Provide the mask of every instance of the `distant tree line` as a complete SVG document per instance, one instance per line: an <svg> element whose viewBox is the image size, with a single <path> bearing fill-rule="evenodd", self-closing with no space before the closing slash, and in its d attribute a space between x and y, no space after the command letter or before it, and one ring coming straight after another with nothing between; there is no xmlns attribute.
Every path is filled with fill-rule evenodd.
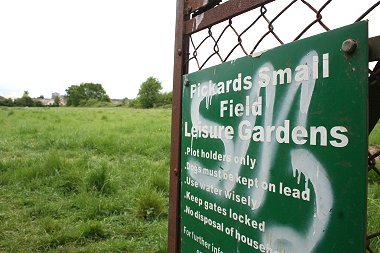
<svg viewBox="0 0 380 253"><path fill-rule="evenodd" d="M82 83L79 85L73 85L67 88L65 96L66 106L71 106L78 107L76 106L89 107L104 107L112 105L111 100L104 89L101 84L93 83ZM156 78L151 76L141 84L138 95L135 99L129 99L125 98L119 106L126 106L136 108L170 107L172 103L172 92L161 92L162 88L161 82ZM28 91L25 91L22 97L17 99L5 98L0 98L0 106L19 107L43 107L44 105L40 100L44 98L42 95L36 99L31 98ZM60 97L55 97L53 106L60 106Z"/></svg>
<svg viewBox="0 0 380 253"><path fill-rule="evenodd" d="M162 84L156 77L150 77L141 84L137 98L133 99L125 98L119 106L126 106L134 108L143 108L166 107L171 106L172 102L172 92L161 92L162 88ZM103 107L112 105L109 97L104 89L101 84L89 83L83 83L79 85L73 85L66 89L66 93L65 97L67 106L99 107Z"/></svg>
<svg viewBox="0 0 380 253"><path fill-rule="evenodd" d="M38 100L34 99L31 98L28 91L24 91L23 96L20 98L13 99L9 98L4 98L0 99L0 106L15 107L42 107L44 106L42 102Z"/></svg>

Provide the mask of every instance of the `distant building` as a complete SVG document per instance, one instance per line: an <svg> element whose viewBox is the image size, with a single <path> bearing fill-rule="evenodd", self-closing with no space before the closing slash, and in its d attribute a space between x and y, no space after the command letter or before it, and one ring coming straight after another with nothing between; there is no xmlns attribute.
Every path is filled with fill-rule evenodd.
<svg viewBox="0 0 380 253"><path fill-rule="evenodd" d="M52 93L52 98L42 98L40 97L36 99L36 100L41 102L43 105L48 106L53 106L55 101L55 98L58 97L60 98L60 103L59 101L60 106L65 106L66 104L66 100L65 96L61 96L59 93L55 92L56 93Z"/></svg>
<svg viewBox="0 0 380 253"><path fill-rule="evenodd" d="M111 99L111 103L114 104L122 104L123 100L124 99Z"/></svg>
<svg viewBox="0 0 380 253"><path fill-rule="evenodd" d="M36 100L41 102L44 106L52 106L54 103L54 99L41 98L37 98Z"/></svg>
<svg viewBox="0 0 380 253"><path fill-rule="evenodd" d="M66 106L66 97L63 95L58 96L60 97L60 106Z"/></svg>

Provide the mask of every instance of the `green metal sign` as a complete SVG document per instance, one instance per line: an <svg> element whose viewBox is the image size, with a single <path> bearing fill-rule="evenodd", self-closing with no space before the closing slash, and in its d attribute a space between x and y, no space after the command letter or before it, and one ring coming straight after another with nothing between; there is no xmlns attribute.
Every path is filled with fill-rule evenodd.
<svg viewBox="0 0 380 253"><path fill-rule="evenodd" d="M355 24L273 49L256 56L249 56L184 76L182 115L181 203L181 253L211 252L215 253L252 252L280 253L331 252L365 252L366 212L367 114L368 37L366 21Z"/></svg>

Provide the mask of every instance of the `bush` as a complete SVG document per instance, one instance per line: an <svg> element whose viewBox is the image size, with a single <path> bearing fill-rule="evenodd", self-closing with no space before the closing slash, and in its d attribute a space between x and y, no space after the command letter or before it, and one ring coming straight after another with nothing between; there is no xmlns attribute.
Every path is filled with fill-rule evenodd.
<svg viewBox="0 0 380 253"><path fill-rule="evenodd" d="M110 107L114 105L110 102L104 101L100 101L96 99L90 99L86 100L82 100L79 105L79 106L84 107Z"/></svg>
<svg viewBox="0 0 380 253"><path fill-rule="evenodd" d="M169 104L169 108L170 107L172 103L172 99L173 95L172 92L167 92L169 93L160 93L156 102L154 105L154 107L168 107Z"/></svg>
<svg viewBox="0 0 380 253"><path fill-rule="evenodd" d="M142 108L142 106L138 98L134 99L132 99L128 101L128 107L135 108Z"/></svg>

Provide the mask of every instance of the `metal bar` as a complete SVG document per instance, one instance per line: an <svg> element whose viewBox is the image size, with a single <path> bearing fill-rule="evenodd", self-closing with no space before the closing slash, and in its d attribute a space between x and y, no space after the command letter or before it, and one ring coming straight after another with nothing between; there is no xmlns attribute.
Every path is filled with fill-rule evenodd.
<svg viewBox="0 0 380 253"><path fill-rule="evenodd" d="M184 66L185 59L188 58L189 42L189 38L184 35L184 20L189 17L185 15L185 0L177 0L176 19L176 26L175 35L176 33L174 52L173 86L172 118L171 141L170 179L169 188L170 186L169 197L169 206L168 229L168 253L175 253L179 252L180 242L180 170L180 162L181 156L180 152L181 148L181 126L182 82L182 75L188 71L186 66Z"/></svg>
<svg viewBox="0 0 380 253"><path fill-rule="evenodd" d="M380 59L380 36L376 36L376 37L369 38L369 61L379 61Z"/></svg>
<svg viewBox="0 0 380 253"><path fill-rule="evenodd" d="M219 23L253 9L261 6L275 0L230 0L216 7L209 10L208 11L185 22L185 34L188 35L197 32L213 25Z"/></svg>

